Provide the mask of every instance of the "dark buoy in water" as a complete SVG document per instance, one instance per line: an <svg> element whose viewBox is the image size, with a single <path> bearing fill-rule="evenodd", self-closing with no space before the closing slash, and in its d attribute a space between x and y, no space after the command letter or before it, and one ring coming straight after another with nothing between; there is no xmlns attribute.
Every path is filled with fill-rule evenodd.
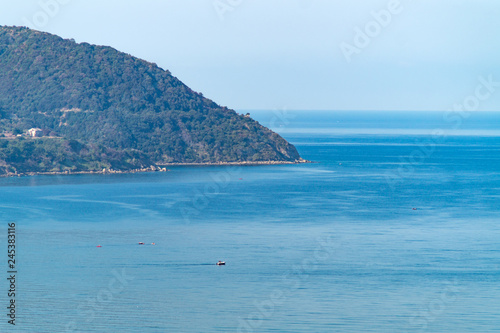
<svg viewBox="0 0 500 333"><path fill-rule="evenodd" d="M412 208L412 210L419 210L416 208Z"/></svg>

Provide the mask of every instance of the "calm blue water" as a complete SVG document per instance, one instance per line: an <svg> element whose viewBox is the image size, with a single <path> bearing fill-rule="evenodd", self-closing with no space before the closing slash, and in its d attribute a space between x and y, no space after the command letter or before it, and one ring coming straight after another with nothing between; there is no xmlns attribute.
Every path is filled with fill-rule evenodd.
<svg viewBox="0 0 500 333"><path fill-rule="evenodd" d="M0 212L3 225L0 245L4 250L4 277L6 273L6 232L8 220L17 222L17 326L6 325L6 309L1 317L0 332L474 332L500 332L500 148L500 113L479 114L451 121L440 113L425 114L305 113L277 111L251 114L264 125L273 127L296 145L303 157L318 163L298 165L247 167L174 167L167 173L120 175L31 177L0 179ZM0 291L3 310L7 307L7 282L3 277ZM217 268L216 261L225 259L227 266Z"/></svg>

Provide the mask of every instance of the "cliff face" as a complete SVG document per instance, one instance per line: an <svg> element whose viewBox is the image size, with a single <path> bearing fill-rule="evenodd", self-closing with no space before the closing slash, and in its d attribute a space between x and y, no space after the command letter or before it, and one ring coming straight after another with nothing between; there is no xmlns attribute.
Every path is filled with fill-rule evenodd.
<svg viewBox="0 0 500 333"><path fill-rule="evenodd" d="M297 150L283 138L251 119L221 106L193 91L170 73L153 64L105 46L98 46L66 40L54 35L19 27L0 27L0 137L0 173L13 168L25 171L74 171L97 170L105 167L123 170L156 164L175 163L259 162L266 161L294 162L300 159ZM40 128L45 136L41 139L23 138L30 128Z"/></svg>

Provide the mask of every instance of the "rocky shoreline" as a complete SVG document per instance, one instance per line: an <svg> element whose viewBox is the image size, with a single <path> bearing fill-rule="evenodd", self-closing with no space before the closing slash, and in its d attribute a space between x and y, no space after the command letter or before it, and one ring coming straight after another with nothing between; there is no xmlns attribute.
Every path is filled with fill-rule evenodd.
<svg viewBox="0 0 500 333"><path fill-rule="evenodd" d="M127 170L122 170L104 169L101 171L72 171L66 170L68 171L54 172L37 172L15 173L9 173L1 175L0 176L4 178L9 177L22 177L26 176L49 175L69 175L92 174L122 174L129 173L152 172L164 172L169 171L165 168L163 168L151 166L152 167L146 168L135 169Z"/></svg>
<svg viewBox="0 0 500 333"><path fill-rule="evenodd" d="M311 163L313 162L302 159L295 161L258 161L252 162L248 161L240 162L225 162L203 163L160 163L155 166L151 166L147 168L134 169L130 170L122 170L104 169L100 171L75 171L47 172L37 172L15 173L9 173L0 175L0 178L15 177L21 177L43 175L72 175L95 174L123 174L149 172L168 172L167 166L246 166L269 165L298 164L307 163Z"/></svg>
<svg viewBox="0 0 500 333"><path fill-rule="evenodd" d="M159 163L156 165L163 166L241 166L264 165L274 165L293 164L312 163L312 162L301 158L301 159L294 161L255 161L233 162L224 162L202 163Z"/></svg>

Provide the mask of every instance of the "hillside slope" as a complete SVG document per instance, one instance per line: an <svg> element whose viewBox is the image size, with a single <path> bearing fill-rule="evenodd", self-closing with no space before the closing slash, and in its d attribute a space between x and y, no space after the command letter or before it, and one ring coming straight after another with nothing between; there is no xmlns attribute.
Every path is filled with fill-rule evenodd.
<svg viewBox="0 0 500 333"><path fill-rule="evenodd" d="M295 147L278 135L251 119L219 105L193 91L170 73L153 64L105 46L98 46L66 40L54 35L19 27L0 27L0 174L11 172L84 171L111 168L122 170L175 163L259 162L266 161L295 162L301 159ZM41 128L45 137L38 139L29 138L24 134L31 128Z"/></svg>

